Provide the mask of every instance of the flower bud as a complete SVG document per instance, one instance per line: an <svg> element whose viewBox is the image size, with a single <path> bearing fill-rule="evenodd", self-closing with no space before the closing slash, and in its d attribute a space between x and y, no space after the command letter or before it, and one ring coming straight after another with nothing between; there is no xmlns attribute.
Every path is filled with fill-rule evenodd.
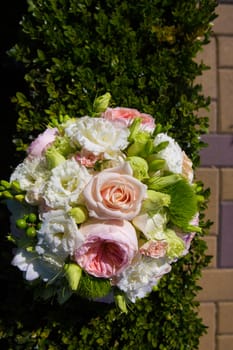
<svg viewBox="0 0 233 350"><path fill-rule="evenodd" d="M25 195L21 194L17 195L14 196L14 197L17 201L22 202L24 201L25 197Z"/></svg>
<svg viewBox="0 0 233 350"><path fill-rule="evenodd" d="M65 161L65 157L64 157L54 148L49 148L46 152L45 154L49 170L50 169L52 169L60 164Z"/></svg>
<svg viewBox="0 0 233 350"><path fill-rule="evenodd" d="M116 293L114 297L116 305L118 306L121 311L121 312L126 313L128 312L127 309L125 298L121 293Z"/></svg>
<svg viewBox="0 0 233 350"><path fill-rule="evenodd" d="M88 217L88 213L87 209L83 206L77 206L79 207L75 207L70 210L69 213L72 218L74 218L75 222L78 224L80 224L86 221Z"/></svg>
<svg viewBox="0 0 233 350"><path fill-rule="evenodd" d="M69 285L69 286L73 291L77 290L82 273L82 270L77 264L73 263L68 263L64 265L64 267L65 275L68 281Z"/></svg>
<svg viewBox="0 0 233 350"><path fill-rule="evenodd" d="M3 191L1 194L3 198L8 199L12 199L13 197L13 195L8 191Z"/></svg>
<svg viewBox="0 0 233 350"><path fill-rule="evenodd" d="M94 116L99 114L105 111L107 108L109 104L109 102L111 98L111 94L109 93L105 93L104 95L100 96L95 99L93 104Z"/></svg>
<svg viewBox="0 0 233 350"><path fill-rule="evenodd" d="M20 193L21 191L20 185L18 181L15 180L11 182L11 189L16 192Z"/></svg>
<svg viewBox="0 0 233 350"><path fill-rule="evenodd" d="M5 189L9 189L11 185L10 184L9 182L5 180L1 180L0 183L0 185L4 187Z"/></svg>

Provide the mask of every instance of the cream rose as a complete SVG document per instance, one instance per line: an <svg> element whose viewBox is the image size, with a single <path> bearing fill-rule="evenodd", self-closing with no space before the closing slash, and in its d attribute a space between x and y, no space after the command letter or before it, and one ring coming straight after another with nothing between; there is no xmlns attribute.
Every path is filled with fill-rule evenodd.
<svg viewBox="0 0 233 350"><path fill-rule="evenodd" d="M138 243L135 229L128 221L112 220L101 221L97 220L92 220L80 226L80 232L85 238L84 242L74 253L74 260L88 273L96 277L105 278L110 278L119 274L130 264L138 249Z"/></svg>
<svg viewBox="0 0 233 350"><path fill-rule="evenodd" d="M112 219L131 220L139 213L142 201L146 196L146 186L132 176L132 169L128 163L124 163L124 164L116 168L107 169L93 177L84 189L83 194L90 216L100 219Z"/></svg>

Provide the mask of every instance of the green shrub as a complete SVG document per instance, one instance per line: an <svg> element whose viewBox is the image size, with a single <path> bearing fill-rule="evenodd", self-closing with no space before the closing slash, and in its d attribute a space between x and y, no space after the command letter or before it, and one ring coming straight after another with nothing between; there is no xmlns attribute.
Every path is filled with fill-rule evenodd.
<svg viewBox="0 0 233 350"><path fill-rule="evenodd" d="M208 131L208 117L197 117L198 109L209 107L210 99L202 95L202 87L194 81L208 67L203 63L197 63L195 59L198 52L210 41L211 23L215 17L216 0L189 1L181 0L128 1L58 0L28 0L28 11L22 19L22 35L19 41L9 52L12 57L23 64L27 72L25 78L28 88L27 93L18 92L14 99L19 117L15 139L18 151L24 151L30 139L44 129L51 119L67 114L72 117L78 117L91 112L94 98L108 91L112 96L111 105L136 108L155 117L157 123L162 123L191 158L196 167L199 163L199 151L203 146L200 136ZM10 349L49 349L86 350L90 349L189 350L198 349L199 338L206 330L199 316L196 295L199 289L198 282L203 267L208 265L209 257L205 255L206 245L200 236L196 236L189 254L174 265L172 272L162 279L159 288L148 297L130 306L128 314L120 314L114 305L89 302L73 297L61 307L54 302L34 301L31 289L22 279L21 272L10 266L12 245L3 238L2 278L4 285L1 295L0 347ZM206 202L202 204L201 224L205 235L210 224L203 216ZM209 191L202 189L202 194L208 199Z"/></svg>

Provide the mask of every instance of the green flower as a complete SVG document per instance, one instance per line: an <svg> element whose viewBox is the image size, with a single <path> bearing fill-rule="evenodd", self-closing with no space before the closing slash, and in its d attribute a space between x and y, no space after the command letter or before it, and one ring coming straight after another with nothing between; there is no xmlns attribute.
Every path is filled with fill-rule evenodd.
<svg viewBox="0 0 233 350"><path fill-rule="evenodd" d="M148 166L147 162L143 158L136 156L131 156L133 157L128 157L128 159L127 159L129 162L133 171L133 176L138 179L141 180L148 178Z"/></svg>
<svg viewBox="0 0 233 350"><path fill-rule="evenodd" d="M49 169L52 169L56 167L60 164L66 160L65 158L62 154L57 151L55 147L50 147L52 148L47 149L45 155L47 163Z"/></svg>
<svg viewBox="0 0 233 350"><path fill-rule="evenodd" d="M141 211L143 213L150 213L150 215L155 213L159 211L162 207L168 207L170 203L170 195L164 193L158 192L151 190L147 190L147 198L143 201Z"/></svg>
<svg viewBox="0 0 233 350"><path fill-rule="evenodd" d="M175 259L180 257L181 255L182 257L183 252L185 249L185 244L183 240L177 236L175 232L173 230L169 229L165 230L167 231L164 231L166 238L167 244L168 242L167 254L170 259Z"/></svg>

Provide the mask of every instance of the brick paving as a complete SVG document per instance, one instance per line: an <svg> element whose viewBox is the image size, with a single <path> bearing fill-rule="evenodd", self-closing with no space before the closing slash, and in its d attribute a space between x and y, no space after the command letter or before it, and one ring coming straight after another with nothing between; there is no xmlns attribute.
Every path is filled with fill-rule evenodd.
<svg viewBox="0 0 233 350"><path fill-rule="evenodd" d="M200 282L202 289L197 297L200 302L200 315L209 332L200 339L199 350L233 350L233 1L220 1L216 10L218 17L214 22L212 39L198 58L212 68L205 72L198 82L202 84L204 94L211 97L211 103L209 115L210 121L209 133L203 137L209 146L200 152L201 160L200 166L196 173L196 178L202 180L207 188L211 188L211 195L206 217L215 223L211 227L209 236L204 238L208 246L208 252L213 258L208 268L204 270ZM200 115L204 114L200 110Z"/></svg>

